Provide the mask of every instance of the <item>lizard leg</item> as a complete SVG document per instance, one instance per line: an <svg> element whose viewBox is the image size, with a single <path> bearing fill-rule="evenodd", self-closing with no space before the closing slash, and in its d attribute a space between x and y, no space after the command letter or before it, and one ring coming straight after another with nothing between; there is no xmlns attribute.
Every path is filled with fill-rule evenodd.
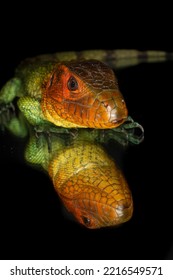
<svg viewBox="0 0 173 280"><path fill-rule="evenodd" d="M45 124L47 124L47 121L45 120L41 110L40 103L40 101L31 97L27 96L20 97L17 103L20 110L23 114L29 123L34 126L40 126L44 127Z"/></svg>
<svg viewBox="0 0 173 280"><path fill-rule="evenodd" d="M8 104L12 102L16 96L20 96L21 94L21 82L18 78L14 78L10 80L2 87L2 88L0 92L0 104Z"/></svg>
<svg viewBox="0 0 173 280"><path fill-rule="evenodd" d="M2 88L0 92L0 124L3 131L5 127L8 131L9 131L14 135L20 137L25 137L27 133L27 131L26 126L23 119L21 115L17 116L16 113L15 107L13 103L14 98L18 96L18 97L21 96L21 82L18 78L14 78L10 80L2 87Z"/></svg>

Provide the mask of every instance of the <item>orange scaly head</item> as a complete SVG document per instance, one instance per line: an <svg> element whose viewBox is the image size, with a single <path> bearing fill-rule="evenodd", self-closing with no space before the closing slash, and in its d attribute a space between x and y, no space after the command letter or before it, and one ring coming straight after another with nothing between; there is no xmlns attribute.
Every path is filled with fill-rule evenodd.
<svg viewBox="0 0 173 280"><path fill-rule="evenodd" d="M85 127L105 129L106 128L112 128L116 127L125 121L127 117L127 109L122 95L119 90L116 78L113 71L108 66L101 62L96 60L87 60L85 61L77 62L73 61L64 63L57 64L48 82L46 87L43 91L42 100L41 104L43 113L47 120L58 126L71 127Z"/></svg>
<svg viewBox="0 0 173 280"><path fill-rule="evenodd" d="M126 222L131 218L133 210L133 203L131 193L127 183L121 171L120 170L104 151L102 147L95 144L84 142L77 142L73 147L73 145L60 152L51 162L49 166L49 173L55 188L60 197L68 210L74 215L78 222L89 228L96 228L114 226Z"/></svg>

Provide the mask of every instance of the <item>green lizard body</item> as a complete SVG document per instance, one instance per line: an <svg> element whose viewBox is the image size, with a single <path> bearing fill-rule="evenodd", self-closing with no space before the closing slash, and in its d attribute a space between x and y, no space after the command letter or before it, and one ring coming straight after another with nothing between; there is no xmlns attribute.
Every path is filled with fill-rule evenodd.
<svg viewBox="0 0 173 280"><path fill-rule="evenodd" d="M142 62L153 62L164 61L168 59L172 59L172 55L161 51L150 51L142 52L134 50L112 50L108 51L100 50L91 50L89 51L56 53L54 54L42 55L24 60L16 70L15 77L6 83L0 92L0 104L3 108L0 112L9 111L10 104L17 98L17 103L22 116L23 117L1 118L2 125L6 126L13 134L24 137L27 133L27 130L22 119L26 119L31 125L36 127L40 130L47 131L48 128L63 127L68 128L87 127L103 129L108 128L116 128L127 120L128 115L126 105L118 86L116 77L111 68L116 69L136 65Z"/></svg>

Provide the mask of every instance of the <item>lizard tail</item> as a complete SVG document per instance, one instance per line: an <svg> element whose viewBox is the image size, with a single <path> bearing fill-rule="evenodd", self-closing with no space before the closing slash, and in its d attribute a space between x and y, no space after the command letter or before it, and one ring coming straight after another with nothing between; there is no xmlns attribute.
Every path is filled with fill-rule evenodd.
<svg viewBox="0 0 173 280"><path fill-rule="evenodd" d="M114 69L120 69L137 65L141 63L152 63L157 62L172 61L173 59L173 52L169 52L154 50L141 51L132 49L128 50L129 49L118 49L116 50L90 50L75 52L71 52L67 53L67 52L56 53L55 56L59 61L70 60L77 60L75 59L81 60L85 59L90 60L95 59L103 62L107 64Z"/></svg>

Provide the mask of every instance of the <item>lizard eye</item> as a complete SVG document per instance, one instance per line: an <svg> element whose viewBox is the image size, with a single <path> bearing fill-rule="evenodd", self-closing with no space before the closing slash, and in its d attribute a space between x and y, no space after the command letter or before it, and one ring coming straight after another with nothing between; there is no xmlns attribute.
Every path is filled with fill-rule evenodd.
<svg viewBox="0 0 173 280"><path fill-rule="evenodd" d="M85 225L88 226L91 224L91 220L87 217L86 216L82 216L82 219Z"/></svg>
<svg viewBox="0 0 173 280"><path fill-rule="evenodd" d="M68 81L67 84L67 86L70 91L74 91L78 89L78 83L76 79L72 76L71 76Z"/></svg>

